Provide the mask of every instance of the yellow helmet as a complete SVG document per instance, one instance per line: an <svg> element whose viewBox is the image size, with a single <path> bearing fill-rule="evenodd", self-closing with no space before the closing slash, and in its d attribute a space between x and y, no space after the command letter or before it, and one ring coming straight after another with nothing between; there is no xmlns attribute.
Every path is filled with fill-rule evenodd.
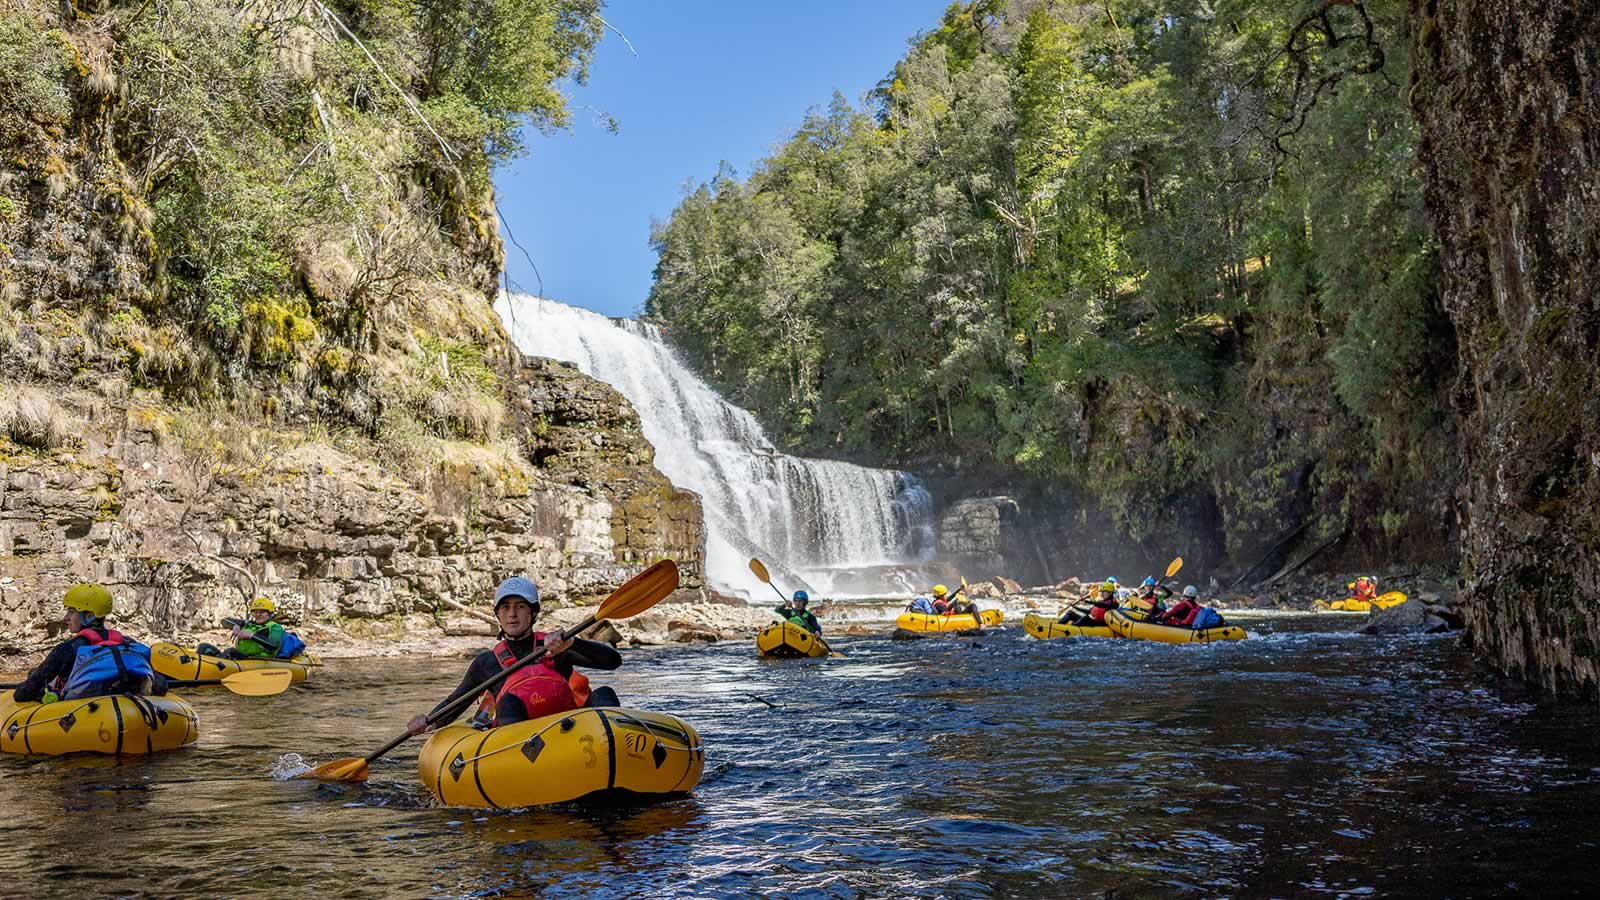
<svg viewBox="0 0 1600 900"><path fill-rule="evenodd" d="M67 590L64 596L63 603L66 608L88 613L98 618L106 616L111 612L113 605L112 596L105 587L94 583L76 584Z"/></svg>
<svg viewBox="0 0 1600 900"><path fill-rule="evenodd" d="M932 594L936 597L945 597L948 593L948 588L942 584L936 584L932 590Z"/></svg>
<svg viewBox="0 0 1600 900"><path fill-rule="evenodd" d="M264 610L275 614L275 605L273 601L265 597L255 597L249 605L248 611L253 612L259 610Z"/></svg>
<svg viewBox="0 0 1600 900"><path fill-rule="evenodd" d="M1117 589L1117 583L1110 581L1106 581L1099 586L1099 590L1103 592L1108 592L1115 593Z"/></svg>

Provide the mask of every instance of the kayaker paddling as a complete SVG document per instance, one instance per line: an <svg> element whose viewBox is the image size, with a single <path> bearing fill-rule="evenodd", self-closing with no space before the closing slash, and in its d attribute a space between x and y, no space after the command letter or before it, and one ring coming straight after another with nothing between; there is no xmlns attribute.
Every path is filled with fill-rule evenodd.
<svg viewBox="0 0 1600 900"><path fill-rule="evenodd" d="M518 670L502 682L493 693L484 692L476 723L497 727L590 706L613 707L621 705L615 691L607 686L590 691L586 678L574 670L578 667L612 671L621 666L621 655L608 644L566 636L560 629L545 633L532 630L542 606L536 585L528 578L517 576L505 579L496 590L494 611L501 628L501 639L494 648L478 655L471 663L460 685L430 715L444 709L502 670L544 646L548 652L538 661ZM417 715L407 725L408 734L419 734L430 728L429 715ZM432 728L447 724L460 715L460 710L432 723Z"/></svg>
<svg viewBox="0 0 1600 900"><path fill-rule="evenodd" d="M775 608L775 612L781 617L799 627L804 628L816 635L821 636L822 630L816 616L808 611L809 595L804 589L795 592L791 600L779 607Z"/></svg>
<svg viewBox="0 0 1600 900"><path fill-rule="evenodd" d="M231 633L236 642L234 647L223 650L209 644L200 644L196 651L202 655L236 660L243 659L270 659L294 657L305 649L304 643L295 635L286 631L276 619L276 605L270 598L258 596L251 601L247 609L248 621L230 619L224 621L231 626Z"/></svg>

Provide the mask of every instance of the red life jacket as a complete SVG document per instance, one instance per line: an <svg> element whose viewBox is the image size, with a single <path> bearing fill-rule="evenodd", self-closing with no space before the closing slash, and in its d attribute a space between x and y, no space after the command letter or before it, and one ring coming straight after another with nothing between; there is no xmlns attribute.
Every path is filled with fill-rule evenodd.
<svg viewBox="0 0 1600 900"><path fill-rule="evenodd" d="M570 679L561 678L553 657L548 653L539 660L521 668L506 679L495 693L484 692L480 705L480 714L487 718L493 718L495 708L501 698L509 694L522 700L528 712L529 720L576 709L587 702L590 691L587 677L575 672ZM518 659L505 640L500 640L492 651L503 669L512 667ZM546 637L544 632L533 632L534 641L542 643Z"/></svg>
<svg viewBox="0 0 1600 900"><path fill-rule="evenodd" d="M1092 605L1089 611L1090 617L1103 626L1107 612L1119 607L1115 598L1105 599L1097 596L1091 601Z"/></svg>
<svg viewBox="0 0 1600 900"><path fill-rule="evenodd" d="M102 644L111 645L121 645L125 640L121 633L113 629L106 628L106 638L101 638L98 632L91 628L86 628L77 632L76 636L81 637L88 641L91 646L98 646Z"/></svg>
<svg viewBox="0 0 1600 900"><path fill-rule="evenodd" d="M1187 627L1191 625L1200 608L1197 602L1186 596L1171 608L1160 620L1164 624Z"/></svg>

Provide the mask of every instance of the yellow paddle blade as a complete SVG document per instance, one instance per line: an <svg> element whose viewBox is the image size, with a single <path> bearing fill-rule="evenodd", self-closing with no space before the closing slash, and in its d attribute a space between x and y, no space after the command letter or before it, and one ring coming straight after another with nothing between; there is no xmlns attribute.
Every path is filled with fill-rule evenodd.
<svg viewBox="0 0 1600 900"><path fill-rule="evenodd" d="M352 757L333 760L296 777L302 779L348 782L364 782L368 779L369 767L365 759Z"/></svg>
<svg viewBox="0 0 1600 900"><path fill-rule="evenodd" d="M749 568L762 582L770 584L770 574L762 562L759 559L753 558L749 562Z"/></svg>
<svg viewBox="0 0 1600 900"><path fill-rule="evenodd" d="M609 596L594 615L595 620L611 620L628 618L648 610L677 589L679 585L679 573L674 560L666 559L651 566L625 583Z"/></svg>
<svg viewBox="0 0 1600 900"><path fill-rule="evenodd" d="M222 685L236 695L257 697L272 696L283 693L292 684L292 673L286 669L253 669L230 674L221 679Z"/></svg>
<svg viewBox="0 0 1600 900"><path fill-rule="evenodd" d="M1181 556L1173 559L1166 570L1165 577L1170 578L1176 574L1183 567L1183 560Z"/></svg>

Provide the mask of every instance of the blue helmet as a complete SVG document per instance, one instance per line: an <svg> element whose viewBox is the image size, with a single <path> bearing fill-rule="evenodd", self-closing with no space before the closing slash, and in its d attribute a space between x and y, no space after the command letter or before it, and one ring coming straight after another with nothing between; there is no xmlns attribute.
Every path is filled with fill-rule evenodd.
<svg viewBox="0 0 1600 900"><path fill-rule="evenodd" d="M797 590L793 596L793 600L799 602L809 602L809 596L807 592L803 590Z"/></svg>
<svg viewBox="0 0 1600 900"><path fill-rule="evenodd" d="M514 597L523 599L531 606L537 608L541 605L539 592L537 587L531 579L521 576L512 576L501 582L495 593L495 609L505 600Z"/></svg>
<svg viewBox="0 0 1600 900"><path fill-rule="evenodd" d="M1108 576L1104 581L1114 584L1119 584L1118 579L1114 576Z"/></svg>
<svg viewBox="0 0 1600 900"><path fill-rule="evenodd" d="M1142 582L1142 586L1151 587L1157 585L1157 580L1153 576L1149 576Z"/></svg>

